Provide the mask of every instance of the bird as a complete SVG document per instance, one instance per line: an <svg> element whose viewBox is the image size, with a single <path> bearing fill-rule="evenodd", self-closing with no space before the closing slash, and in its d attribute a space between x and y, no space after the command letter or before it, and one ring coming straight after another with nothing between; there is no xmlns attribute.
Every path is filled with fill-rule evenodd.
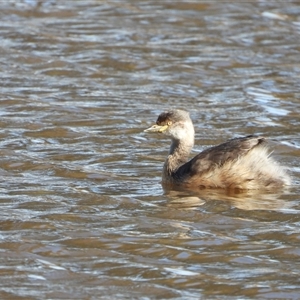
<svg viewBox="0 0 300 300"><path fill-rule="evenodd" d="M266 189L270 190L291 184L291 179L286 169L278 164L271 156L271 152L265 137L253 135L242 137L233 138L215 146L210 147L201 152L191 159L189 159L190 153L194 145L194 126L189 114L187 111L180 109L171 109L160 114L155 124L149 128L143 131L147 133L161 133L171 138L171 146L163 167L162 178L162 184L166 186L180 186L185 188L210 189L214 188L232 190L257 190Z"/></svg>

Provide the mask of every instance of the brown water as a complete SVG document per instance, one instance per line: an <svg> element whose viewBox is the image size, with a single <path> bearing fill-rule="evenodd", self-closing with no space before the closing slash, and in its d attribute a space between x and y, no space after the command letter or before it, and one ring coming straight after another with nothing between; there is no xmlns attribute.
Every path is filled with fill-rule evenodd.
<svg viewBox="0 0 300 300"><path fill-rule="evenodd" d="M105 1L12 0L1 1L0 14L1 115L0 122L1 179L0 250L0 299L300 299L300 186L300 133L300 5L293 2L254 1L250 3L166 1ZM289 189L272 194L227 195L211 191L196 194L162 190L160 177L163 161L168 151L169 141L161 137L143 134L143 130L155 121L158 114L170 107L186 108L191 113L197 134L194 154L204 148L232 137L255 133L271 137L274 142L277 158L290 169L295 184Z"/></svg>

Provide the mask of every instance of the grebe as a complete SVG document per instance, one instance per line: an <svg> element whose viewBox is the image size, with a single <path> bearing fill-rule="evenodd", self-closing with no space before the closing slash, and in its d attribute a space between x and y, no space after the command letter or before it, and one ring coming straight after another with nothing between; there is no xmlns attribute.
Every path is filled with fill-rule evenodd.
<svg viewBox="0 0 300 300"><path fill-rule="evenodd" d="M161 113L158 117L156 124L143 131L162 133L170 137L172 141L169 154L164 164L162 178L163 184L195 188L215 188L245 190L260 189L271 189L290 184L290 177L282 167L270 157L271 154L266 141L264 137L251 135L244 137L231 139L219 145L207 149L200 153L189 161L189 155L194 145L194 126L187 111L177 109Z"/></svg>

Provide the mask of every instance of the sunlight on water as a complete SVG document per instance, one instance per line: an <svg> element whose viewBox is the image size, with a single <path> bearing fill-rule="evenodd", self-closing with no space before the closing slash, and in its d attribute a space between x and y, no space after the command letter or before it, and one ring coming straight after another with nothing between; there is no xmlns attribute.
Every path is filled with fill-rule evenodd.
<svg viewBox="0 0 300 300"><path fill-rule="evenodd" d="M299 108L299 44L300 4L267 1L235 3L151 1L59 1L11 0L1 3L0 49L1 73L0 146L1 202L0 233L1 268L0 299L7 299L290 299L297 299L299 294L299 187L300 127ZM275 158L288 169L294 181L290 188L269 193L253 192L236 194L210 190L196 191L164 190L161 184L162 165L167 155L170 141L163 137L146 135L143 130L155 122L158 114L171 107L184 108L190 112L195 126L196 138L193 154L232 137L254 134L265 136L271 140Z"/></svg>

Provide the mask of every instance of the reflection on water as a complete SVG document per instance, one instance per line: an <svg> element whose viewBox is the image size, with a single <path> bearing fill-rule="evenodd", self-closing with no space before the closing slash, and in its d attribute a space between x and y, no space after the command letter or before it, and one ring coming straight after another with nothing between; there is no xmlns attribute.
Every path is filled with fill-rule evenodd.
<svg viewBox="0 0 300 300"><path fill-rule="evenodd" d="M268 193L260 191L250 191L240 192L206 189L208 190L192 191L187 191L165 190L165 195L169 198L167 206L189 209L197 209L199 206L204 204L208 201L223 201L232 206L244 210L268 210L285 211L288 209L293 207L294 203L286 200L291 190L287 188L284 194L279 190L274 193Z"/></svg>
<svg viewBox="0 0 300 300"><path fill-rule="evenodd" d="M208 201L216 201L223 202L228 205L244 210L249 210L253 211L258 210L273 210L285 212L286 211L297 213L297 210L293 211L294 201L288 201L291 191L289 187L281 190L277 190L273 193L256 190L252 191L239 191L239 192L228 190L230 191L206 189L189 191L178 188L177 190L164 188L164 192L168 199L167 206L183 209L198 209L199 206L204 204Z"/></svg>
<svg viewBox="0 0 300 300"><path fill-rule="evenodd" d="M235 3L151 1L64 1L11 0L1 3L0 50L1 73L0 146L1 201L0 230L1 271L0 292L1 299L190 299L297 299L299 295L299 156L299 54L300 4L271 2ZM162 166L169 146L168 139L147 136L141 131L153 122L153 116L171 107L184 108L190 111L196 129L196 152L232 137L257 133L273 139L276 158L289 169L295 183L290 189L271 193L227 194L221 191L164 191L160 183Z"/></svg>

